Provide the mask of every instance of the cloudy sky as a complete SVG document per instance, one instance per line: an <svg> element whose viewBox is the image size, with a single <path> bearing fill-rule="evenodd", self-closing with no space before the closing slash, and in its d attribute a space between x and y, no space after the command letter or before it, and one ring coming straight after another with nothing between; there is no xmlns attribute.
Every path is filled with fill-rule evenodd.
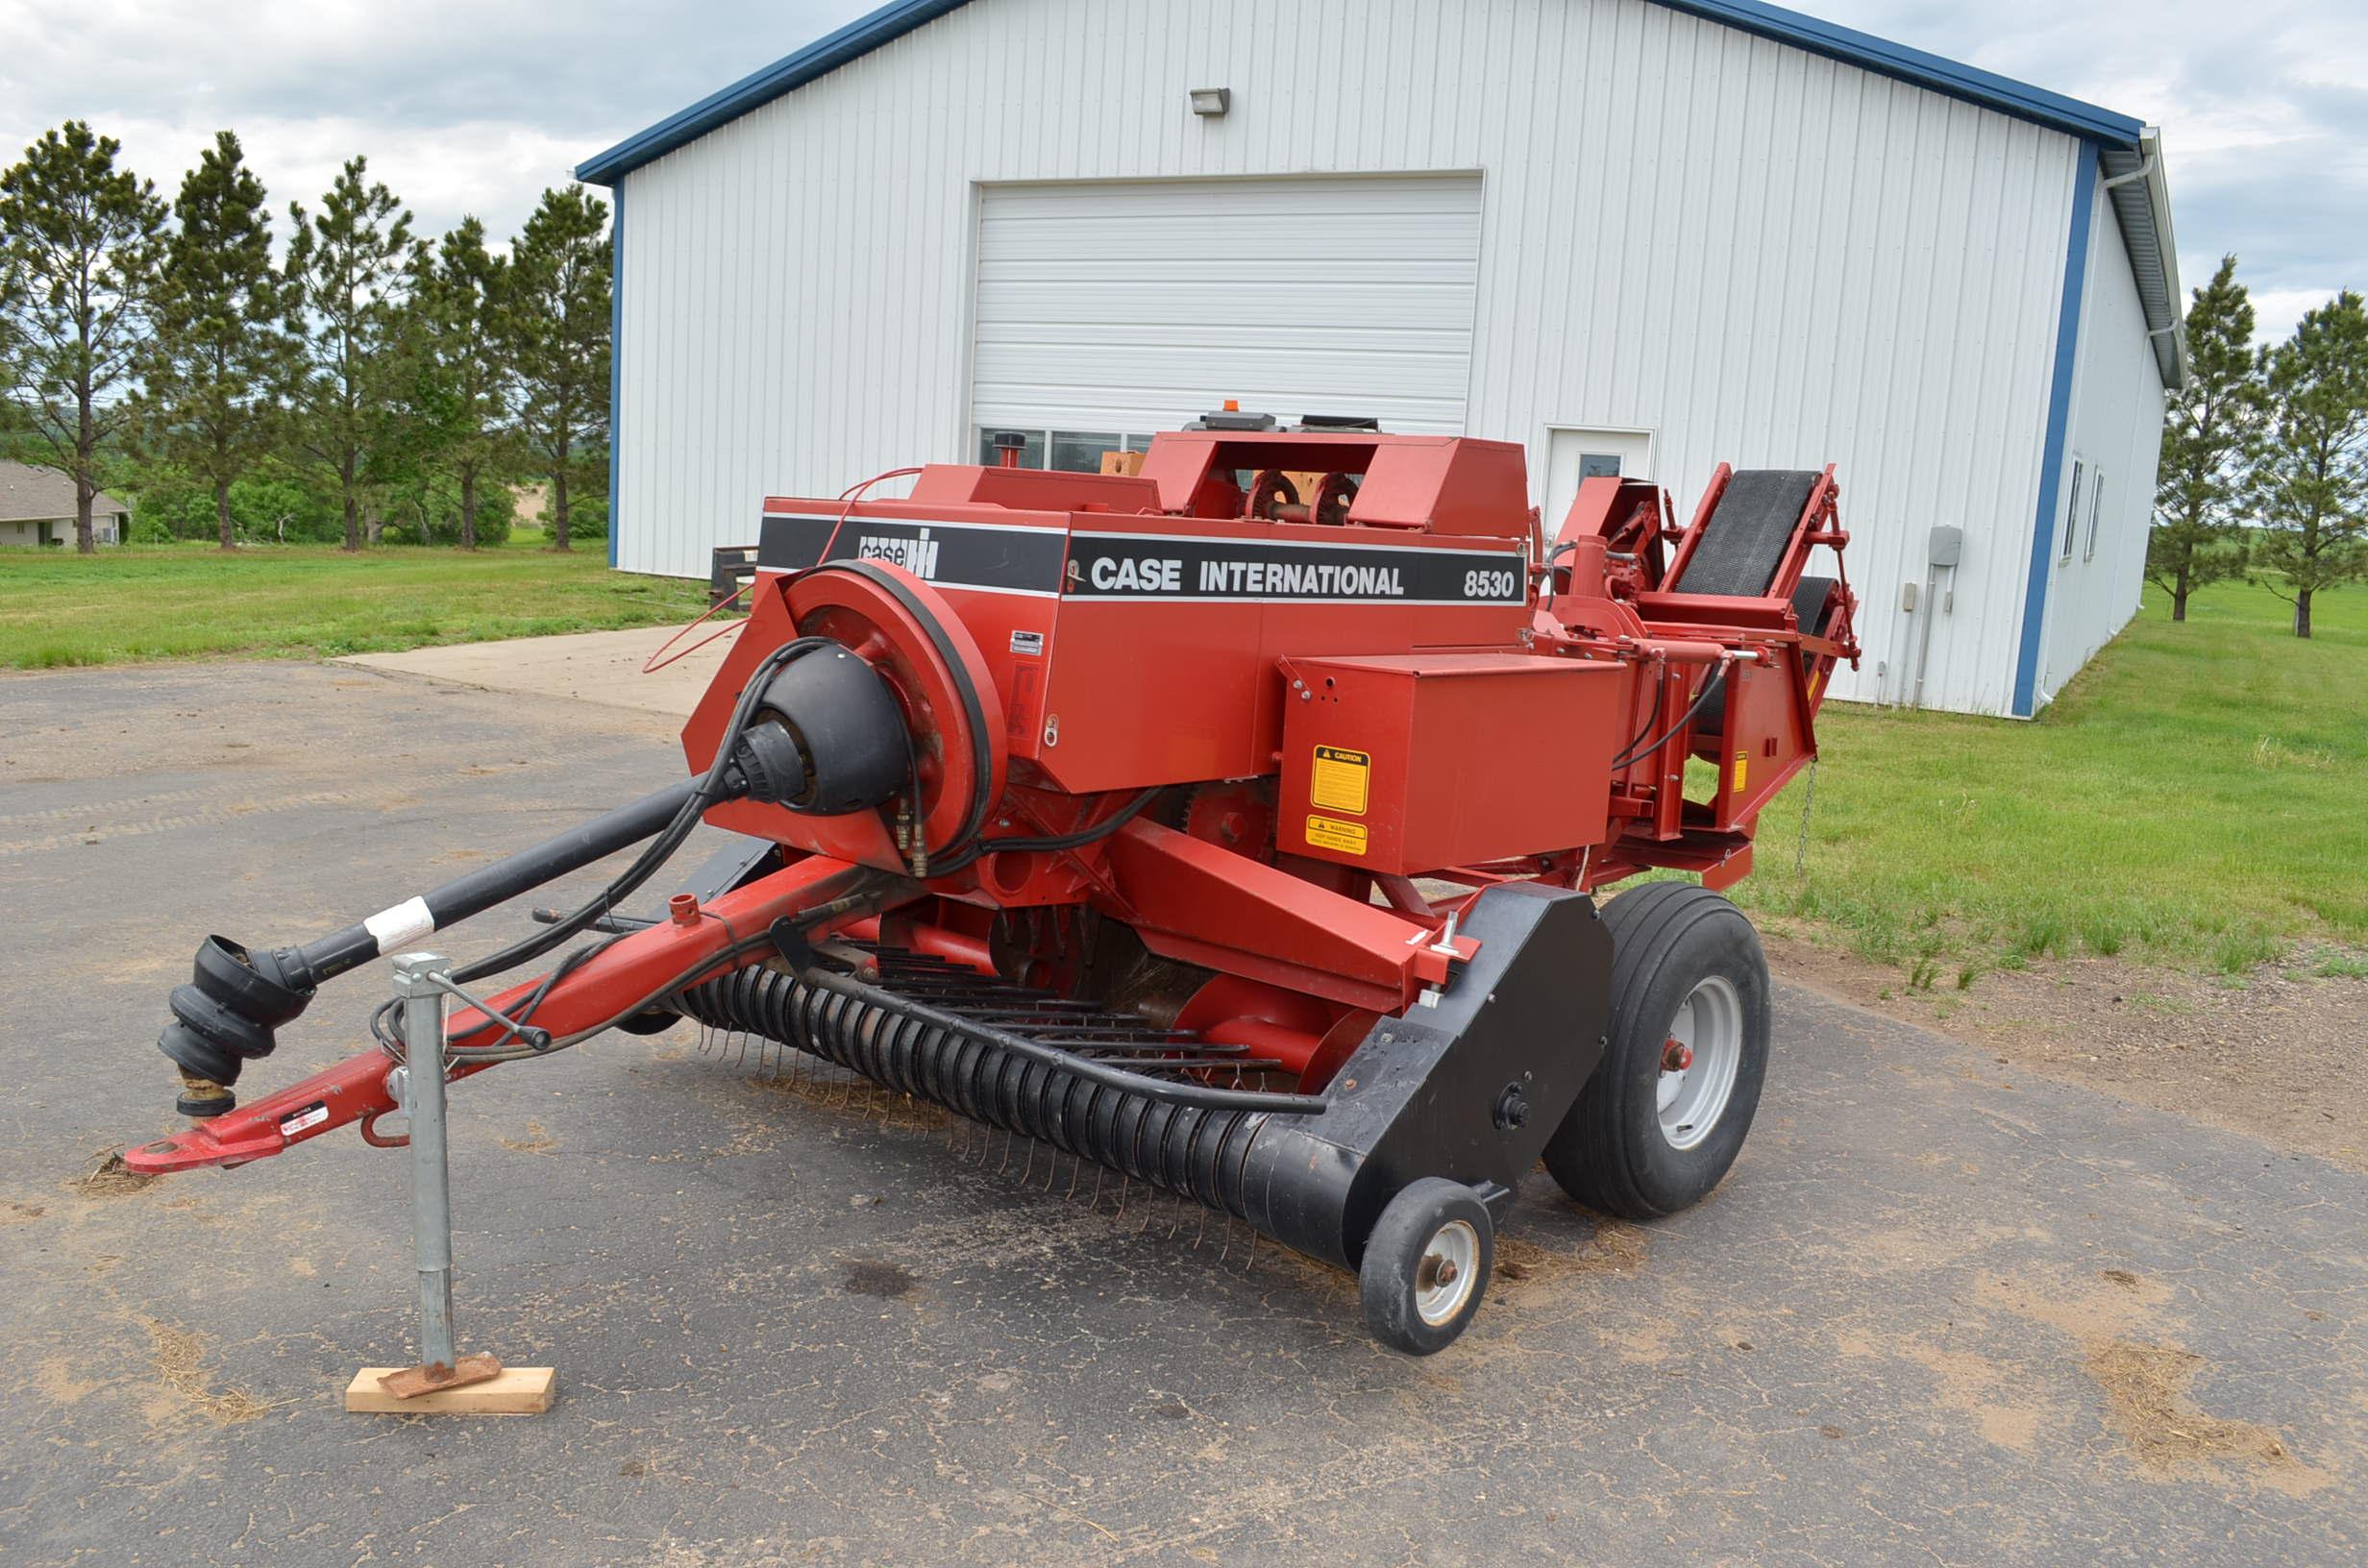
<svg viewBox="0 0 2368 1568"><path fill-rule="evenodd" d="M872 8L865 0L714 0L693 7L648 0L578 0L570 6L506 0L0 0L0 157L65 117L84 116L124 142L130 161L168 191L218 127L236 129L276 199L315 198L345 156L359 150L432 232L474 211L498 234L513 232L545 185L561 182L580 159ZM2356 0L1807 0L1813 13L2107 106L2163 126L2185 282L2202 282L2224 250L2238 253L2267 331L2285 331L2299 312L2340 287L2368 288L2368 29Z"/></svg>

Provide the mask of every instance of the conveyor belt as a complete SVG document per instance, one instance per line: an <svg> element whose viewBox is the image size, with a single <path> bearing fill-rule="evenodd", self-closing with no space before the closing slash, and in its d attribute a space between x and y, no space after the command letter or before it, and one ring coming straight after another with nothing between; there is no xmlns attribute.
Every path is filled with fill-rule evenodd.
<svg viewBox="0 0 2368 1568"><path fill-rule="evenodd" d="M1767 592L1820 473L1814 471L1739 471L1733 474L1674 589L1680 593L1732 597L1762 597Z"/></svg>

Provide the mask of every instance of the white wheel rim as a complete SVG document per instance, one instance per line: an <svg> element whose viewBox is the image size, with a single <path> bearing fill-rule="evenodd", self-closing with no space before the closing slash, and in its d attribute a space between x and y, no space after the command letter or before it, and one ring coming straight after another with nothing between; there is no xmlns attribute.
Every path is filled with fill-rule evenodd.
<svg viewBox="0 0 2368 1568"><path fill-rule="evenodd" d="M1476 1287L1480 1240L1471 1223L1459 1219L1448 1222L1431 1237L1418 1262L1416 1280L1416 1308L1423 1322L1434 1327L1448 1323L1461 1311Z"/></svg>
<svg viewBox="0 0 2368 1568"><path fill-rule="evenodd" d="M1705 977L1678 1008L1668 1027L1667 1040L1677 1049L1666 1051L1656 1088L1659 1130L1673 1149L1691 1150L1714 1133L1730 1102L1742 1056L1743 1010L1739 992L1730 980L1715 975ZM1687 1066L1671 1070L1670 1059L1689 1055Z"/></svg>

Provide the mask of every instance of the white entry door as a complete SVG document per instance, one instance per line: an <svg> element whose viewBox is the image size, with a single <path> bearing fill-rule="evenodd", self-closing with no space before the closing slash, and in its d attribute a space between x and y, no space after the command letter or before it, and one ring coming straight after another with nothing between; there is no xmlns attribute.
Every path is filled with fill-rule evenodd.
<svg viewBox="0 0 2368 1568"><path fill-rule="evenodd" d="M1549 427L1542 524L1548 540L1555 536L1583 478L1603 476L1652 478L1652 432L1635 429Z"/></svg>
<svg viewBox="0 0 2368 1568"><path fill-rule="evenodd" d="M1243 409L1295 421L1305 414L1375 417L1388 431L1463 434L1479 267L1481 187L1476 176L1441 176L1163 181L983 187L981 197L972 396L974 436L1009 429L1028 436L1028 466L1092 467L1101 452L1180 425L1235 398Z"/></svg>

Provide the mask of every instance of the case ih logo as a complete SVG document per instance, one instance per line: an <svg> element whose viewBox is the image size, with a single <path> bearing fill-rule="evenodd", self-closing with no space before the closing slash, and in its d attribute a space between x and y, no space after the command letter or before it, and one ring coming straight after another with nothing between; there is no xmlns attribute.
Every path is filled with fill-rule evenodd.
<svg viewBox="0 0 2368 1568"><path fill-rule="evenodd" d="M963 523L950 520L870 517L844 519L836 512L768 512L762 522L757 560L760 569L797 571L819 564L826 558L836 561L867 559L894 565L940 587L1052 597L1059 595L1069 538L1061 528Z"/></svg>
<svg viewBox="0 0 2368 1568"><path fill-rule="evenodd" d="M855 553L857 558L883 560L900 567L926 581L936 578L940 543L931 538L929 530L925 527L913 538L867 534L857 538Z"/></svg>

